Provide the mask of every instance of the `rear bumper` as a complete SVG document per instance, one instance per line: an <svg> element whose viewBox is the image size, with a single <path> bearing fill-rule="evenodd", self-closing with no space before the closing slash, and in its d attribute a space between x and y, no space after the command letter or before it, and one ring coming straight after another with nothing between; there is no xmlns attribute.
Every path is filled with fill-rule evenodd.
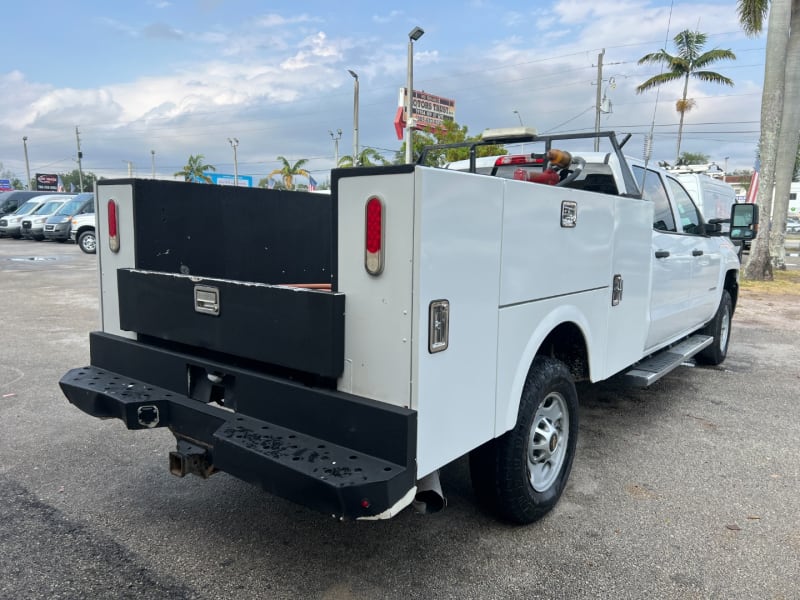
<svg viewBox="0 0 800 600"><path fill-rule="evenodd" d="M397 507L408 496L415 483L416 412L325 389L312 388L251 371L101 333L91 335L92 366L68 371L59 383L70 402L93 417L121 419L130 430L169 426L178 441L178 457L187 454L207 467L204 472L223 471L257 485L274 494L336 517L355 518L373 517ZM232 405L232 411L207 401L212 395L207 373L223 382L226 405Z"/></svg>

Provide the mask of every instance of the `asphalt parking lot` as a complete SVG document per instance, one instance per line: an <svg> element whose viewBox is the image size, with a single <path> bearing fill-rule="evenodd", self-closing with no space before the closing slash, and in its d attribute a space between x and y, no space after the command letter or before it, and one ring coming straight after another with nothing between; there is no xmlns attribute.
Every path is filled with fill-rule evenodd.
<svg viewBox="0 0 800 600"><path fill-rule="evenodd" d="M222 473L207 480L173 477L167 470L167 454L174 444L168 431L129 432L117 421L98 421L73 408L61 394L56 382L68 369L88 363L88 332L99 326L96 256L83 254L75 245L0 239L0 310L3 316L0 360L0 598L309 598L326 600L397 598L800 598L800 384L800 307L743 298L734 322L729 359L719 368L682 367L646 390L629 390L613 382L579 388L581 407L578 452L568 488L556 509L541 522L523 528L500 523L476 507L463 458L444 470L441 480L450 505L442 513L424 516L407 509L393 520L375 523L339 522L276 498Z"/></svg>

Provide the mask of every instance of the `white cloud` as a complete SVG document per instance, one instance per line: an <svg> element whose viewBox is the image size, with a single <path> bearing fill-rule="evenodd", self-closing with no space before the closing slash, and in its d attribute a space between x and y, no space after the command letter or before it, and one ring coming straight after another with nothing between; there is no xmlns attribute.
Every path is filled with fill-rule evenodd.
<svg viewBox="0 0 800 600"><path fill-rule="evenodd" d="M386 24L391 22L403 14L403 12L398 10L391 10L388 14L384 15L372 15L372 21L380 24Z"/></svg>

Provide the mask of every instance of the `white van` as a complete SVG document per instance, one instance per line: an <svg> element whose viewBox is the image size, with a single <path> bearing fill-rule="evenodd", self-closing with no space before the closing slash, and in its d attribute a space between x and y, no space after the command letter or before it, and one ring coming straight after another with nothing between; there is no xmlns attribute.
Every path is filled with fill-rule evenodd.
<svg viewBox="0 0 800 600"><path fill-rule="evenodd" d="M731 212L731 207L736 201L736 192L732 186L724 182L704 174L690 173L676 174L680 182L691 196L706 221L713 219L729 219ZM723 231L728 231L728 224L723 224Z"/></svg>

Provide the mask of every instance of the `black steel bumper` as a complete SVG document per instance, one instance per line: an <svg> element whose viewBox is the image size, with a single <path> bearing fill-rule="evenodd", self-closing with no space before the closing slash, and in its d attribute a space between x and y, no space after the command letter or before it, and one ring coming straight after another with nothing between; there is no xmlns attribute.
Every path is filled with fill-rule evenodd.
<svg viewBox="0 0 800 600"><path fill-rule="evenodd" d="M251 371L105 334L91 334L92 366L70 370L59 383L70 402L85 412L99 418L120 418L130 430L169 426L178 441L178 453L207 466L206 475L218 469L262 487L269 492L336 517L355 518L379 515L403 499L415 485L416 412L329 390L311 388ZM228 410L190 395L202 395L203 386L192 387L191 379L211 373L225 384L226 405L231 403L237 410ZM173 473L183 467L171 463ZM188 472L199 473L195 465Z"/></svg>

